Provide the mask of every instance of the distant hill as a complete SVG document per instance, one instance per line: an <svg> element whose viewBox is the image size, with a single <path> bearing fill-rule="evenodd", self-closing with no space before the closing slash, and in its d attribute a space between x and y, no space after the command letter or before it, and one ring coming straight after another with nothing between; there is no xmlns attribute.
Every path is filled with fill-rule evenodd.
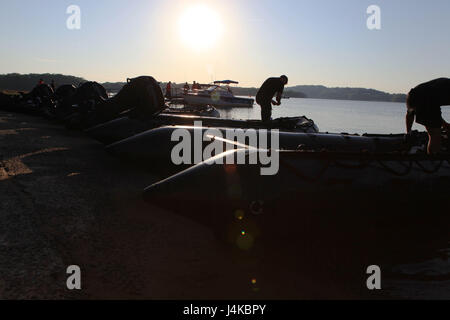
<svg viewBox="0 0 450 320"><path fill-rule="evenodd" d="M331 88L319 85L298 85L300 86L289 87L286 91L294 91L304 93L308 98L319 99L353 100L370 101L400 102L406 102L406 94L392 94L372 89L358 88L338 88L340 87Z"/></svg>
<svg viewBox="0 0 450 320"><path fill-rule="evenodd" d="M233 87L233 92L235 95L244 96L256 96L257 92L258 92L259 88L251 88L235 87L234 89ZM305 94L299 91L288 90L290 88L286 88L284 92L284 96L286 97L297 98L306 98Z"/></svg>
<svg viewBox="0 0 450 320"><path fill-rule="evenodd" d="M30 91L38 84L40 79L43 79L46 83L50 84L53 79L56 86L64 84L72 84L77 86L79 84L86 81L85 79L78 77L66 75L58 74L26 74L24 75L20 74L15 73L9 74L0 75L0 90Z"/></svg>
<svg viewBox="0 0 450 320"><path fill-rule="evenodd" d="M298 86L286 87L284 95L288 97L297 98L332 99L343 100L382 101L389 102L406 102L406 94L392 94L372 89L358 88L331 88L319 85L300 85ZM47 84L54 80L56 85L69 84L77 85L88 80L78 77L59 74L26 74L24 75L15 73L11 74L0 75L0 90L31 91L42 78ZM232 87L234 94L240 96L255 96L259 88ZM118 92L125 84L125 82L108 82L101 84L110 92ZM174 82L173 87L181 90L184 83L175 84ZM166 83L161 83L161 88L165 89Z"/></svg>

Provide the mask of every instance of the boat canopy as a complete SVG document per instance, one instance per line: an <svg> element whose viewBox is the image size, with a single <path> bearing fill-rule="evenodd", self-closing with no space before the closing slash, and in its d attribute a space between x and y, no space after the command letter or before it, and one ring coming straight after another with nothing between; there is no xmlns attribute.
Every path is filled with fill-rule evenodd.
<svg viewBox="0 0 450 320"><path fill-rule="evenodd" d="M223 80L221 81L214 81L214 84L227 84L225 85L234 84L239 84L239 82L231 80Z"/></svg>

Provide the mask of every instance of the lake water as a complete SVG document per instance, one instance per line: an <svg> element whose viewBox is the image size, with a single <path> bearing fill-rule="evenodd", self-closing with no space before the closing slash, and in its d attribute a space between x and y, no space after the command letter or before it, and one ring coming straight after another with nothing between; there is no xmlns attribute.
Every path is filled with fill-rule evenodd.
<svg viewBox="0 0 450 320"><path fill-rule="evenodd" d="M306 99L293 98L289 99L283 99L281 106L274 106L272 118L298 116L303 115L315 121L321 132L342 132L363 134L364 133L405 133L405 116L406 108L404 103L376 102L339 100L313 99ZM260 108L256 103L253 108L239 108L227 110L219 110L222 118L247 119L261 119ZM450 107L442 107L444 120L450 121ZM425 130L423 126L415 124L413 128L421 131Z"/></svg>

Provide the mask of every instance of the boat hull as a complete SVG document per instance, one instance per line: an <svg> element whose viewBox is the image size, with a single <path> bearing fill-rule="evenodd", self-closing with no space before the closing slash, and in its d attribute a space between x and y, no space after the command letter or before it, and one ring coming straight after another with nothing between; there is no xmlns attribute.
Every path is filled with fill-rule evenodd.
<svg viewBox="0 0 450 320"><path fill-rule="evenodd" d="M149 169L162 168L179 171L189 165L203 161L203 150L210 145L212 139L225 139L222 145L223 151L242 147L234 142L239 140L237 135L245 136L249 131L230 128L217 128L182 126L168 126L146 131L107 146L106 150L112 154L132 162L139 162ZM267 131L255 131L257 138L257 144L253 147L261 147L261 143L267 142L263 147L276 149L293 150L300 148L310 150L325 150L343 152L381 153L388 152L406 152L410 147L404 140L402 136L382 137L351 136L338 134L317 134L286 132L278 132L277 141L272 140L272 136L264 134ZM189 138L188 147L190 154L190 159L181 166L174 164L172 157L172 153L175 147L180 144L179 140L172 138L180 128ZM210 134L211 140L204 139L205 134ZM200 156L194 156L200 146Z"/></svg>
<svg viewBox="0 0 450 320"><path fill-rule="evenodd" d="M187 94L189 95L184 95L184 99L187 104L194 105L211 105L218 108L253 108L254 103L254 99L241 98L235 97L231 98L227 97L221 97L217 99L212 98L207 96L195 95L191 95Z"/></svg>
<svg viewBox="0 0 450 320"><path fill-rule="evenodd" d="M364 251L370 242L376 247L386 242L390 247L396 244L411 246L410 240L420 238L430 242L432 237L448 239L450 218L446 210L442 210L447 204L450 187L450 158L430 158L418 155L405 156L388 154L378 155L364 155L352 153L279 152L280 164L278 174L270 176L262 176L260 165L235 165L217 164L210 160L195 166L145 189L144 196L147 201L178 213L214 229L223 239L243 249L247 249L257 243L276 243L282 246L292 245L297 248L302 243L323 242L327 247L338 244Z"/></svg>
<svg viewBox="0 0 450 320"><path fill-rule="evenodd" d="M159 127L172 124L175 125L186 125L191 126L200 121L204 127L209 127L252 128L259 129L269 128L295 132L317 133L319 130L312 120L305 117L283 118L273 120L269 123L264 123L258 120L240 120L224 119L208 117L185 116L171 115L160 115L156 117L146 120L138 120L127 117L120 118L91 128L86 131L91 137L105 144L110 144L130 137L139 133Z"/></svg>

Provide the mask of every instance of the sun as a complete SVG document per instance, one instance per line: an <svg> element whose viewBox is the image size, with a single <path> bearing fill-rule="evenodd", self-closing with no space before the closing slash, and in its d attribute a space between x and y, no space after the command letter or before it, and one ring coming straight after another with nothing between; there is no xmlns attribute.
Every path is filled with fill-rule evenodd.
<svg viewBox="0 0 450 320"><path fill-rule="evenodd" d="M179 20L179 32L182 42L189 47L197 51L201 51L213 47L220 39L223 33L223 26L219 15L209 7L202 5L197 5L189 8L182 14Z"/></svg>

